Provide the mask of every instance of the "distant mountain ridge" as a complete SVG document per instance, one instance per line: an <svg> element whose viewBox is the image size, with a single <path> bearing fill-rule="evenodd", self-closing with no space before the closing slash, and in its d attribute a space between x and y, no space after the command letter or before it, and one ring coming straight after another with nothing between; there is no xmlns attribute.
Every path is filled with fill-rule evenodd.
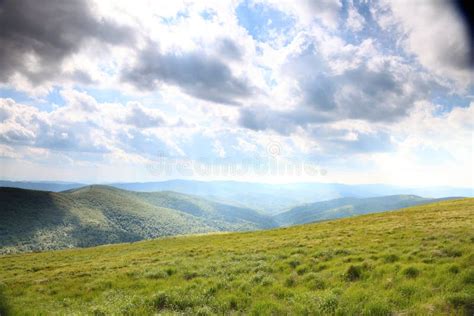
<svg viewBox="0 0 474 316"><path fill-rule="evenodd" d="M75 247L86 247L112 243L127 242L166 236L225 231L239 231L263 229L278 227L397 209L437 201L412 195L397 195L367 198L343 198L300 205L273 216L267 215L253 209L207 200L197 196L169 191L149 192L129 191L110 186L92 185L59 192L53 192L11 188L0 188L0 199L2 203L0 211L0 253L57 249Z"/></svg>
<svg viewBox="0 0 474 316"><path fill-rule="evenodd" d="M269 228L278 226L271 217L259 213L253 210L226 205L187 195L167 192L144 193L127 191L111 187L93 185L61 192L36 191L14 188L0 188L0 199L2 203L0 211L0 252L29 251L91 246L121 242L127 242L159 237L193 233L202 233L222 231L237 231Z"/></svg>
<svg viewBox="0 0 474 316"><path fill-rule="evenodd" d="M353 216L398 209L407 207L436 202L449 199L455 199L458 197L451 197L436 199L424 198L414 195L393 195L389 196L366 198L343 198L326 201L311 203L298 206L274 216L275 220L282 226L288 226L293 225Z"/></svg>
<svg viewBox="0 0 474 316"><path fill-rule="evenodd" d="M47 191L58 192L86 186L87 185L82 183L68 182L42 181L12 181L0 180L0 187L5 187L25 189L34 190Z"/></svg>
<svg viewBox="0 0 474 316"><path fill-rule="evenodd" d="M233 181L208 181L186 180L168 180L159 182L111 183L106 185L132 191L152 192L161 191L171 191L193 195L225 204L260 210L270 215L276 214L302 204L347 197L363 198L403 194L409 194L432 198L439 198L449 196L457 196L474 197L474 188L436 187L407 187L379 184L361 184L353 185L333 183L309 183L275 184L256 183ZM77 183L51 182L24 182L0 181L0 186L51 191L57 192L81 187L85 184Z"/></svg>

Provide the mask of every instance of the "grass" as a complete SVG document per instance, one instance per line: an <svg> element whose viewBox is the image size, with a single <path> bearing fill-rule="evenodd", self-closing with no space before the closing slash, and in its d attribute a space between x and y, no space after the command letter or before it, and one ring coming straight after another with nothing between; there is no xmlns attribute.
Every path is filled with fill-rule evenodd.
<svg viewBox="0 0 474 316"><path fill-rule="evenodd" d="M333 221L265 231L181 237L89 248L4 256L0 258L0 314L42 315L61 314L125 315L172 314L206 315L215 314L284 315L472 315L474 309L474 199L463 199L414 207L398 211L368 215Z"/></svg>

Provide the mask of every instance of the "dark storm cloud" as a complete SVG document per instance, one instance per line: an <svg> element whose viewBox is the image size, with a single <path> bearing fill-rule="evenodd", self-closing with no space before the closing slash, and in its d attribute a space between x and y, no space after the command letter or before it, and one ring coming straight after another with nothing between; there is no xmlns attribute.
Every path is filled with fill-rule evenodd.
<svg viewBox="0 0 474 316"><path fill-rule="evenodd" d="M247 98L253 94L253 88L242 78L235 77L229 67L219 60L200 52L194 52L179 54L170 53L168 54L163 54L156 48L151 45L139 53L137 62L130 68L123 71L122 75L122 79L140 89L153 90L157 89L161 83L171 84L180 87L182 91L194 97L218 103L234 105L240 104L240 99Z"/></svg>
<svg viewBox="0 0 474 316"><path fill-rule="evenodd" d="M96 17L89 2L85 0L2 0L0 4L0 82L7 82L12 75L19 73L25 76L35 85L51 79L61 73L61 63L65 58L78 51L84 42L91 39L95 39L101 42L111 44L118 44L131 41L133 37L131 30L112 21ZM68 74L69 79L85 82L92 82L88 74L81 72ZM38 69L31 69L27 61L32 57L37 60Z"/></svg>

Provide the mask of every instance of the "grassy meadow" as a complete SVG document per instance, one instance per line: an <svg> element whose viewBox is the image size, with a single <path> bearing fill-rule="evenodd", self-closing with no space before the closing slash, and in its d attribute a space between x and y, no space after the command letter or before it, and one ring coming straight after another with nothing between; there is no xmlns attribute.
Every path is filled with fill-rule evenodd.
<svg viewBox="0 0 474 316"><path fill-rule="evenodd" d="M201 315L221 314L230 315L435 315L472 315L474 311L474 198L436 203L394 211L293 227L254 232L185 236L81 249L0 256L0 315L63 315L68 314L117 315L178 314Z"/></svg>

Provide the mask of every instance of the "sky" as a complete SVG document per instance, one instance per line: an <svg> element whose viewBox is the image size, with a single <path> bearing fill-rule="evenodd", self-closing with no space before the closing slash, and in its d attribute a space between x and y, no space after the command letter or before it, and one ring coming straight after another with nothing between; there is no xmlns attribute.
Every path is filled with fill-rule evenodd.
<svg viewBox="0 0 474 316"><path fill-rule="evenodd" d="M70 181L90 183L156 181L177 178L212 180L220 179L277 183L298 182L381 183L404 185L439 185L473 187L474 107L473 69L470 65L468 36L457 12L449 1L291 0L196 1L54 0L5 0L0 3L0 179Z"/></svg>

